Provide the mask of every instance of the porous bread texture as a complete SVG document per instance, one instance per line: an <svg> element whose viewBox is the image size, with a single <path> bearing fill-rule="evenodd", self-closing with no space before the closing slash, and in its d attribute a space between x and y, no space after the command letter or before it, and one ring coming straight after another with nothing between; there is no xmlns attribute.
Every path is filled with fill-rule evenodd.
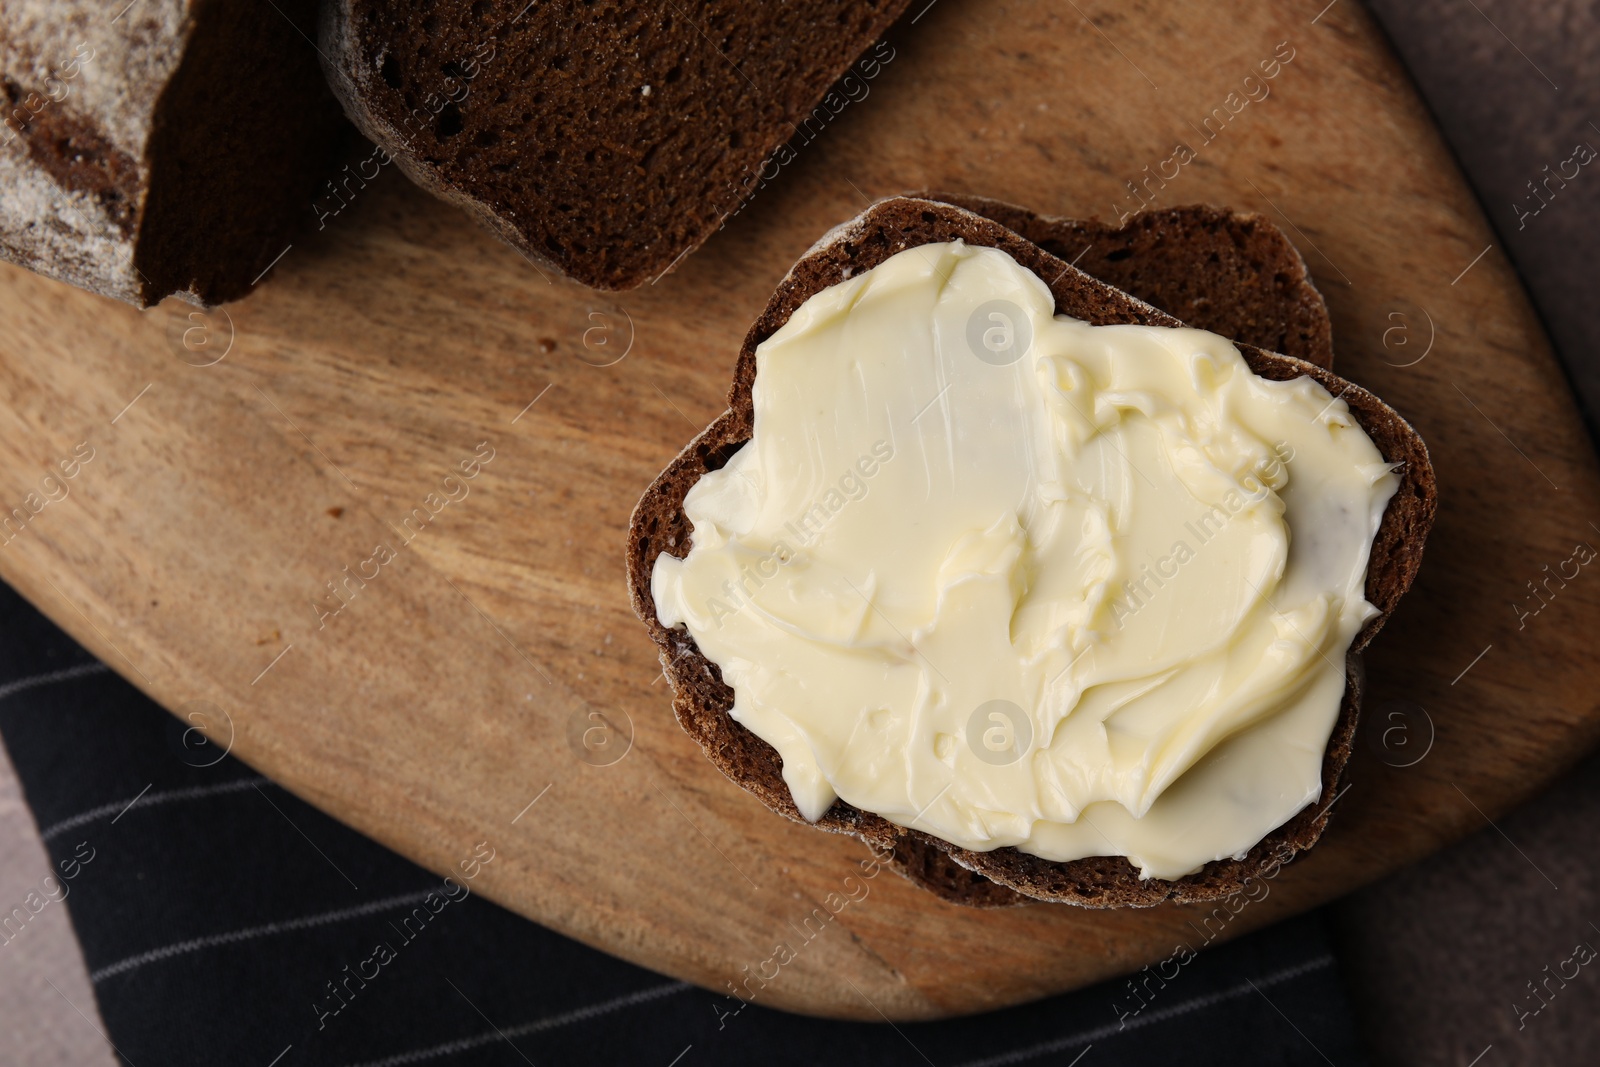
<svg viewBox="0 0 1600 1067"><path fill-rule="evenodd" d="M756 347L775 332L810 295L917 245L958 240L1001 249L1048 283L1059 312L1097 324L1183 325L1177 319L1072 267L1006 228L971 211L931 200L897 196L878 202L813 249L792 268L746 337L735 368L728 410L696 437L644 493L631 518L627 560L631 602L656 644L673 693L675 715L715 766L778 813L804 823L784 780L778 752L729 716L734 694L682 625L668 629L658 619L649 579L661 552L683 557L693 536L681 505L687 492L707 471L721 467L751 436ZM1310 362L1240 344L1239 349L1254 373L1279 381L1308 375L1344 402L1401 479L1373 543L1365 596L1379 611L1355 637L1347 661L1347 689L1324 758L1322 795L1240 858L1209 862L1199 872L1176 880L1143 879L1125 857L1093 857L1067 862L1050 862L1008 847L986 852L970 851L838 801L812 826L853 835L881 850L893 850L897 869L913 881L955 903L994 908L1038 899L1104 908L1218 899L1314 844L1326 826L1356 727L1363 681L1359 657L1414 580L1436 507L1437 487L1426 447L1408 423L1371 393Z"/></svg>
<svg viewBox="0 0 1600 1067"><path fill-rule="evenodd" d="M203 304L240 297L288 244L292 226L311 219L317 183L326 177L340 121L303 31L312 28L316 0L284 0L278 5L235 5L216 0L142 0L119 14L87 0L3 0L0 14L0 258L92 291L145 307L175 292Z"/></svg>
<svg viewBox="0 0 1600 1067"><path fill-rule="evenodd" d="M596 288L622 291L655 279L705 240L847 107L860 106L895 49L877 41L910 0L803 0L755 5L722 0L692 5L641 5L616 2L526 4L525 0L331 0L324 8L320 39L329 78L349 117L423 188L459 206L534 261Z"/></svg>

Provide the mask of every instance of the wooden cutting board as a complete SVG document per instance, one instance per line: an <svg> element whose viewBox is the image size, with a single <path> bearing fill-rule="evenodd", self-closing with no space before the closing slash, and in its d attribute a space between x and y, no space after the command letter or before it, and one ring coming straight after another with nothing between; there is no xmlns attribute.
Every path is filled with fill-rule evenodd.
<svg viewBox="0 0 1600 1067"><path fill-rule="evenodd" d="M442 874L487 842L497 851L473 887L521 914L604 950L713 988L774 969L757 1002L841 1018L928 1018L1006 1005L1099 980L1325 902L1483 826L1581 756L1600 732L1593 639L1600 616L1600 575L1573 557L1580 541L1600 545L1600 482L1569 391L1517 280L1401 69L1356 3L1281 0L1222 15L1202 4L940 1L903 32L879 77L724 230L655 285L615 297L548 280L515 253L387 171L319 232L299 238L250 298L205 315L173 302L143 314L9 267L0 271L0 500L30 513L0 553L0 573L88 647L166 706L204 719L235 755L345 822ZM740 338L792 261L826 230L883 194L925 187L986 194L1062 214L1111 216L1138 206L1127 184L1166 173L1158 204L1207 201L1264 212L1300 246L1332 310L1340 370L1408 415L1431 445L1442 503L1419 583L1369 654L1370 696L1350 786L1325 841L1226 924L1199 907L1108 913L1045 905L991 912L956 909L885 873L808 941L803 926L867 856L863 845L781 820L721 777L675 725L653 649L628 607L622 567L625 525L636 497L681 445L719 412ZM76 450L93 454L62 482L43 480Z"/></svg>

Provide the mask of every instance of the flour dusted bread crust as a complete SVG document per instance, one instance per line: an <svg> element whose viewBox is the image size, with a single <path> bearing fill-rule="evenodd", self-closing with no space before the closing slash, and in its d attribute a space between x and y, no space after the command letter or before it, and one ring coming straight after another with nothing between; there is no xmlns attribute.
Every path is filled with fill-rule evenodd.
<svg viewBox="0 0 1600 1067"><path fill-rule="evenodd" d="M325 179L342 123L305 34L314 28L315 0L278 0L277 5L203 0L142 0L118 14L117 7L83 0L5 0L0 15L0 257L48 276L144 307L174 292L208 305L241 296L289 245L293 227L310 221L318 184Z"/></svg>
<svg viewBox="0 0 1600 1067"><path fill-rule="evenodd" d="M735 369L728 410L688 445L643 495L631 519L627 566L633 606L658 646L679 722L723 772L780 814L804 822L785 783L776 750L729 716L734 694L683 627L662 627L651 593L651 574L659 554L686 555L693 534L681 508L685 495L703 474L722 465L750 437L756 349L813 293L869 269L908 247L958 239L1003 250L1046 282L1055 298L1058 312L1098 324L1184 325L1177 318L1084 273L994 220L953 205L915 196L884 199L826 237L794 266L745 338ZM1053 863L1009 848L972 852L837 801L814 826L851 835L894 853L896 867L910 879L954 902L979 906L1003 906L1033 899L1106 907L1209 900L1229 894L1266 866L1312 846L1326 826L1356 726L1363 680L1358 654L1379 630L1417 574L1424 540L1433 520L1437 488L1426 448L1411 426L1375 396L1314 363L1240 343L1239 347L1252 371L1276 381L1308 376L1342 399L1386 459L1398 465L1400 484L1385 513L1371 553L1365 596L1380 611L1355 638L1347 661L1347 691L1324 758L1322 797L1262 840L1242 859L1211 862L1196 873L1174 881L1141 880L1135 867L1123 857L1096 857ZM1222 274L1197 306L1225 306L1231 298L1228 276ZM1210 209L1180 209L1171 219L1182 233L1185 210L1193 223L1215 216ZM1162 291L1156 258L1144 255L1148 291ZM1015 219L1018 209L969 200L976 207ZM1176 270L1191 271L1193 256L1178 256Z"/></svg>
<svg viewBox="0 0 1600 1067"><path fill-rule="evenodd" d="M457 0L329 0L320 36L331 82L351 119L425 189L460 206L531 258L598 289L623 290L651 281L700 244L778 172L789 153L822 133L836 114L867 99L872 80L895 55L891 45L872 47L910 0L802 0L756 4L719 0L691 5Z"/></svg>

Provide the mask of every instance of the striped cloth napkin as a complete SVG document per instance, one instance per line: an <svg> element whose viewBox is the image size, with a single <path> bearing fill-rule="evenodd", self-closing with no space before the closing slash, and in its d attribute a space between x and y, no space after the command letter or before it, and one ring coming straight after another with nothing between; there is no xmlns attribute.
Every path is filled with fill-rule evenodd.
<svg viewBox="0 0 1600 1067"><path fill-rule="evenodd" d="M198 737L64 635L9 588L0 584L0 728L53 863L27 900L0 902L0 952L44 906L69 909L109 1039L124 1060L139 1067L367 1067L558 1064L634 1064L675 1067L716 1064L992 1067L1015 1064L1354 1065L1364 1063L1322 917L1315 913L1200 953L1132 986L1125 979L1018 1008L947 1022L890 1026L815 1020L748 1005L617 960L533 924L424 870L307 806Z"/></svg>

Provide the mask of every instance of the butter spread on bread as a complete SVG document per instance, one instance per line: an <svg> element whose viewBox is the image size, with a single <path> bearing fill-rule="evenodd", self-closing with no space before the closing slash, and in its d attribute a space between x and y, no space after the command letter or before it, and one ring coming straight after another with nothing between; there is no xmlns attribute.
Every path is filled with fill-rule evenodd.
<svg viewBox="0 0 1600 1067"><path fill-rule="evenodd" d="M1344 699L1346 651L1376 610L1364 597L1369 550L1398 479L1344 404L1308 377L1272 382L1253 373L1230 341L1205 331L1142 325L1095 326L1060 314L1045 283L1002 251L954 242L917 246L813 295L756 352L753 438L719 470L707 472L683 500L695 537L687 557L658 556L650 585L661 625L683 624L735 693L731 715L781 754L784 779L803 815L816 820L838 799L975 852L1009 846L1050 861L1125 855L1145 878L1177 878L1249 848L1321 795L1323 755Z"/></svg>

